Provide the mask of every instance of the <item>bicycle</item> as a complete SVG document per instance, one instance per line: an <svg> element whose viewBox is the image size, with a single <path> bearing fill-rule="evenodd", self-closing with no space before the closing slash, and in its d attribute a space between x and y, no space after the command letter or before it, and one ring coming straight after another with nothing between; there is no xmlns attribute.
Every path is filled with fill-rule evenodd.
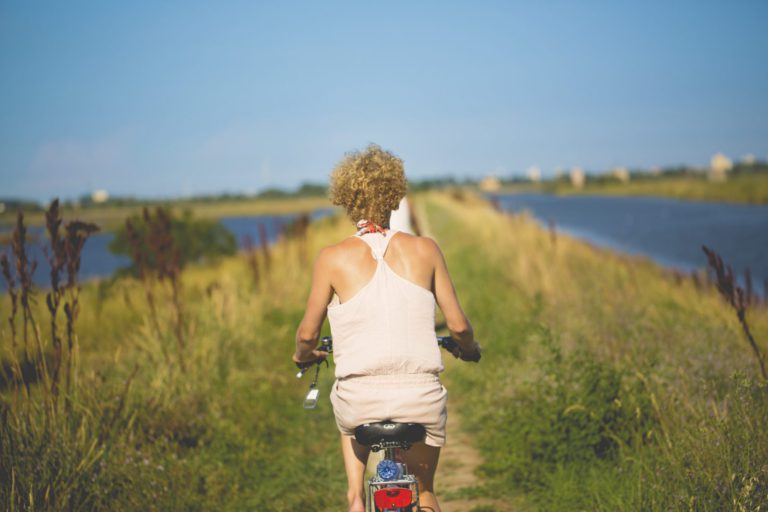
<svg viewBox="0 0 768 512"><path fill-rule="evenodd" d="M418 483L415 476L409 473L406 465L402 460L401 451L407 451L414 443L422 441L427 433L423 426L415 423L400 423L385 420L356 427L354 431L356 441L361 444L370 447L374 454L383 450L383 454L377 465L374 475L367 482L366 512L420 512ZM316 370L303 404L305 409L312 409L317 406L319 391L317 384L322 363L328 365L327 357L313 362L301 368L297 375L300 379L313 365ZM450 336L438 336L437 341L439 346L453 353L458 349L458 345ZM333 348L331 336L325 336L316 350L332 354Z"/></svg>

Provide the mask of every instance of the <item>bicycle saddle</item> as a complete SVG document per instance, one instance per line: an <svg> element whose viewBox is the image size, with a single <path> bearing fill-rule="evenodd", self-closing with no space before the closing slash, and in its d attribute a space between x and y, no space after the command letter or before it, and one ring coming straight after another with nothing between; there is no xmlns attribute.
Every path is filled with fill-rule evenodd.
<svg viewBox="0 0 768 512"><path fill-rule="evenodd" d="M407 448L413 443L423 440L426 434L425 429L422 425L413 423L400 423L389 421L381 421L383 422L370 423L361 425L355 428L355 438L360 444L377 449L395 446L401 446Z"/></svg>

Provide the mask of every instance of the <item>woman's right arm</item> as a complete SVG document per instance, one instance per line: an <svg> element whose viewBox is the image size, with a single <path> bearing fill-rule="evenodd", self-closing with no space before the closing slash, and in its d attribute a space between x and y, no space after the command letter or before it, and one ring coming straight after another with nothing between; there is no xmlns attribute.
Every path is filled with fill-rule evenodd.
<svg viewBox="0 0 768 512"><path fill-rule="evenodd" d="M435 242L431 241L434 246L434 291L437 302L444 316L452 338L457 342L461 350L462 359L468 361L478 361L480 356L480 345L475 341L472 327L461 307L443 255L439 247Z"/></svg>

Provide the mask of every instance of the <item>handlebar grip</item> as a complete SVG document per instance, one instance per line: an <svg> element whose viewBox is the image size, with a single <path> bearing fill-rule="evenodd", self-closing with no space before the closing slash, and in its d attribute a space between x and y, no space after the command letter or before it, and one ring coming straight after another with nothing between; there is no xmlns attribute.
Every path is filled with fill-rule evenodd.
<svg viewBox="0 0 768 512"><path fill-rule="evenodd" d="M437 339L438 345L447 350L453 352L459 345L449 336L439 336Z"/></svg>

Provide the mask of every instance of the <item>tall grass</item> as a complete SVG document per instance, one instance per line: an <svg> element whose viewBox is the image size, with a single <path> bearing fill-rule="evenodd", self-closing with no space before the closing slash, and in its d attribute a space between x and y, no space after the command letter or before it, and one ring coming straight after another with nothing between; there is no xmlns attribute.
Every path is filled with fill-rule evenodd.
<svg viewBox="0 0 768 512"><path fill-rule="evenodd" d="M646 259L616 255L560 235L555 239L524 215L508 216L469 196L459 203L447 195L428 196L425 205L432 230L444 249L459 293L485 350L481 376L458 365L446 372L450 391L464 397L461 412L483 451L485 487L475 491L503 496L525 493L531 505L546 510L759 510L768 504L768 442L761 430L768 420L768 394L741 340L741 326L714 289L671 277ZM760 305L746 312L757 338L768 334L768 312Z"/></svg>
<svg viewBox="0 0 768 512"><path fill-rule="evenodd" d="M124 278L108 283L85 285L80 293L77 338L82 346L77 398L66 421L60 421L54 436L45 430L46 416L37 397L48 388L30 381L30 398L15 399L11 388L1 392L3 423L0 429L0 508L11 510L337 510L344 501L345 480L332 416L328 404L309 415L301 406L304 384L295 380L290 359L293 329L300 319L310 275L305 258L345 227L330 219L317 226L307 224L296 236L286 237L273 248L264 247L259 255L264 271L259 285L241 277L249 272L246 256L232 258L204 267L185 268L179 294L184 303L184 372L178 363L169 364L164 352L175 346L176 305L171 286L148 274L144 280ZM0 332L4 359L11 355L11 330L6 322ZM47 306L30 301L30 312L36 319L47 312ZM14 419L28 409L30 421L20 423ZM324 389L328 390L330 375L325 375ZM47 348L49 360L55 352Z"/></svg>
<svg viewBox="0 0 768 512"><path fill-rule="evenodd" d="M415 199L421 227L440 240L462 301L485 348L482 364L470 368L448 360L445 378L453 400L485 458L482 487L464 492L504 496L524 494L530 506L548 510L755 510L765 505L768 447L762 430L768 421L767 389L756 372L752 354L744 347L740 323L710 286L674 278L644 259L622 257L540 229L529 217L505 215L467 193L450 195L433 194ZM311 413L300 407L305 384L295 379L291 359L293 330L301 317L310 279L309 257L321 247L350 235L352 226L337 217L291 228L277 244L204 265L180 270L178 295L183 304L183 348L173 332L178 318L171 285L153 275L78 285L73 347L79 347L69 395L61 384L58 396L71 396L71 407L60 407L56 423L50 422L51 383L42 381L56 358L53 343L42 338L51 327L49 304L34 300L44 291L22 288L35 264L16 257L0 257L0 270L14 282L1 300L0 350L7 374L0 395L0 508L11 510L204 510L327 511L343 509L346 482L330 405L326 399ZM763 305L752 305L745 313L756 340L766 339L768 320ZM68 346L65 305L73 300L67 291L57 304L52 296L63 358ZM28 346L24 345L24 308L28 308ZM182 349L185 372L171 353ZM31 363L49 368L25 370L26 352ZM326 371L320 389L329 390L331 375ZM253 257L258 263L259 279L253 279ZM36 331L44 348L36 348Z"/></svg>

